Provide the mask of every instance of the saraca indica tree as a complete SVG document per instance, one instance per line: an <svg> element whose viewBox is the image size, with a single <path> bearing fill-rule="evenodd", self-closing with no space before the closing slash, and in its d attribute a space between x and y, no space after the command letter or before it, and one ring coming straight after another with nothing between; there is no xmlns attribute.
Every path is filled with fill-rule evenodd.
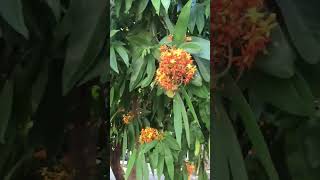
<svg viewBox="0 0 320 180"><path fill-rule="evenodd" d="M209 88L210 76L209 63L210 65L209 20L210 0L195 1L147 0L118 0L111 2L110 61L111 73L110 112L111 119L110 138L112 149L111 166L117 179L129 178L144 179L149 179L149 163L152 173L157 174L159 178L163 175L168 179L190 178L192 174L197 174L200 179L208 179L206 171L209 158L209 144L210 122L209 118L210 98ZM128 156L127 170L123 174L119 159L124 159Z"/></svg>

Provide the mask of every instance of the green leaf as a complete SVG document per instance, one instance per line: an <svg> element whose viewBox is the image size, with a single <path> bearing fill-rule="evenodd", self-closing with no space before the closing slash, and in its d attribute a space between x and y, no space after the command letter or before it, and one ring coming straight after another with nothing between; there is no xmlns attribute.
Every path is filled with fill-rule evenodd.
<svg viewBox="0 0 320 180"><path fill-rule="evenodd" d="M149 169L148 165L145 160L145 156L146 155L142 154L142 158L143 168L143 176L144 178L142 179L148 179L149 175Z"/></svg>
<svg viewBox="0 0 320 180"><path fill-rule="evenodd" d="M273 163L263 136L257 123L257 121L250 107L242 93L240 89L236 85L231 77L229 76L224 78L225 85L223 93L225 97L231 100L231 101L238 112L244 124L247 133L253 145L253 148L256 152L270 179L279 180L279 177ZM271 92L275 92L274 90Z"/></svg>
<svg viewBox="0 0 320 180"><path fill-rule="evenodd" d="M128 164L125 176L125 179L127 180L135 163L137 155L137 151L138 150L134 149L128 161Z"/></svg>
<svg viewBox="0 0 320 180"><path fill-rule="evenodd" d="M205 2L205 7L206 5L205 12L206 18L209 18L210 14L210 2L212 1L208 0L206 1Z"/></svg>
<svg viewBox="0 0 320 180"><path fill-rule="evenodd" d="M145 155L144 154L140 152L139 152L136 163L136 175L137 179L142 180L143 180L143 169L144 163L142 158L144 157L141 157Z"/></svg>
<svg viewBox="0 0 320 180"><path fill-rule="evenodd" d="M264 55L259 55L257 58L256 63L255 63L258 68L262 70L262 71L274 76L281 78L289 78L293 76L295 72L294 63L294 62L297 58L296 54L287 41L284 34L278 25L276 28L272 30L271 39L272 39L270 44L267 48L268 53Z"/></svg>
<svg viewBox="0 0 320 180"><path fill-rule="evenodd" d="M191 84L195 86L201 87L203 85L202 80L202 79L199 72L197 71L194 76L192 80L191 79Z"/></svg>
<svg viewBox="0 0 320 180"><path fill-rule="evenodd" d="M48 63L45 63L45 64L38 76L36 80L32 86L32 95L31 99L32 103L32 112L35 113L38 108L39 105L45 92L47 88L48 78Z"/></svg>
<svg viewBox="0 0 320 180"><path fill-rule="evenodd" d="M177 92L177 94L174 96L173 103L173 108L174 122L174 126L176 138L179 145L181 148L181 141L182 129L182 125L181 108L180 99L179 99L180 97Z"/></svg>
<svg viewBox="0 0 320 180"><path fill-rule="evenodd" d="M144 153L147 153L148 152L158 144L158 141L154 140L156 141L152 141L151 143L145 144L145 145L142 149L143 154Z"/></svg>
<svg viewBox="0 0 320 180"><path fill-rule="evenodd" d="M165 153L165 157L164 157L166 165L169 175L170 179L174 180L174 162L172 154L170 150L167 146L164 146Z"/></svg>
<svg viewBox="0 0 320 180"><path fill-rule="evenodd" d="M166 11L167 14L168 12L168 10L170 6L171 0L161 0L161 2Z"/></svg>
<svg viewBox="0 0 320 180"><path fill-rule="evenodd" d="M106 16L107 16L106 8L107 2L103 0L94 0L89 3L84 0L80 0L78 1L71 1L70 8L67 15L71 16L69 17L68 23L72 24L71 29L71 33L68 39L68 44L65 63L63 69L63 94L66 95L73 87L85 74L90 68L95 61L99 54L103 48L107 35L108 37L107 31L108 32L106 24L107 22Z"/></svg>
<svg viewBox="0 0 320 180"><path fill-rule="evenodd" d="M290 37L298 51L305 61L311 64L314 64L320 61L320 52L318 48L320 45L320 40L315 38L314 30L319 32L319 27L315 30L313 25L318 23L318 18L320 14L318 9L319 5L319 1L315 0L308 1L308 3L304 3L298 0L276 0L276 1L280 8L282 14L284 18L284 23L286 24Z"/></svg>
<svg viewBox="0 0 320 180"><path fill-rule="evenodd" d="M150 163L153 169L157 169L158 164L159 160L159 155L160 153L158 149L159 149L159 146L156 146L154 150L152 152L150 156Z"/></svg>
<svg viewBox="0 0 320 180"><path fill-rule="evenodd" d="M199 126L200 126L198 118L192 103L190 98L188 94L184 88L182 88L182 92L183 96L185 99L190 110L192 114L194 119Z"/></svg>
<svg viewBox="0 0 320 180"><path fill-rule="evenodd" d="M129 133L128 131L129 139L129 148L132 149L134 148L136 140L135 135L134 125L131 123L128 125L128 127Z"/></svg>
<svg viewBox="0 0 320 180"><path fill-rule="evenodd" d="M115 92L114 87L111 87L110 94L110 106L114 105L113 104L114 94Z"/></svg>
<svg viewBox="0 0 320 180"><path fill-rule="evenodd" d="M313 100L308 99L303 96L305 96L305 92L309 90L302 90L310 87L306 85L302 86L298 89L295 81L298 75L296 75L289 79L281 79L270 76L265 75L261 73L254 73L250 82L250 87L255 95L261 100L289 113L302 116L308 116L312 115L314 111L313 106Z"/></svg>
<svg viewBox="0 0 320 180"><path fill-rule="evenodd" d="M194 152L195 156L198 156L200 152L200 146L201 146L200 142L196 137L195 146L195 151Z"/></svg>
<svg viewBox="0 0 320 180"><path fill-rule="evenodd" d="M115 48L118 54L120 55L127 67L129 67L129 59L126 49L122 46L116 46Z"/></svg>
<svg viewBox="0 0 320 180"><path fill-rule="evenodd" d="M137 58L138 59L133 58L132 65L132 72L130 80L129 89L131 91L135 88L140 81L145 71L145 67L147 62L146 63L146 59L141 56Z"/></svg>
<svg viewBox="0 0 320 180"><path fill-rule="evenodd" d="M179 44L183 42L185 37L189 20L190 14L191 4L191 0L189 0L185 6L182 9L177 21L174 32L174 39L175 44Z"/></svg>
<svg viewBox="0 0 320 180"><path fill-rule="evenodd" d="M29 33L24 21L23 9L22 5L21 0L1 0L0 3L0 14L3 19L16 31L28 39L29 37Z"/></svg>
<svg viewBox="0 0 320 180"><path fill-rule="evenodd" d="M133 1L134 0L125 0L125 13L128 13L131 8Z"/></svg>
<svg viewBox="0 0 320 180"><path fill-rule="evenodd" d="M194 30L194 28L196 24L197 15L196 14L198 9L197 6L198 8L197 4L195 7L191 8L190 17L188 25L188 29L189 29L192 34Z"/></svg>
<svg viewBox="0 0 320 180"><path fill-rule="evenodd" d="M201 34L204 28L205 24L204 18L205 18L204 16L205 10L203 6L202 6L198 7L198 8L196 16L197 16L196 22L197 28L199 32L199 34Z"/></svg>
<svg viewBox="0 0 320 180"><path fill-rule="evenodd" d="M115 53L114 47L111 47L110 50L110 64L111 70L112 68L115 72L119 73L118 67L117 60Z"/></svg>
<svg viewBox="0 0 320 180"><path fill-rule="evenodd" d="M161 4L161 0L151 0L154 8L155 8L157 14L159 15Z"/></svg>
<svg viewBox="0 0 320 180"><path fill-rule="evenodd" d="M248 180L248 174L247 176L244 160L242 156L241 148L239 143L237 139L237 136L235 132L228 116L221 102L220 98L217 94L215 99L216 109L216 113L215 125L219 130L219 137L223 137L225 139L221 139L221 144L226 152L227 157L232 175L232 177L237 177L237 179L242 180Z"/></svg>
<svg viewBox="0 0 320 180"><path fill-rule="evenodd" d="M166 136L165 134L165 139L163 140L166 145L169 145L167 146L174 150L179 150L181 149L178 143L177 142L171 135L167 134Z"/></svg>
<svg viewBox="0 0 320 180"><path fill-rule="evenodd" d="M143 12L147 6L149 1L150 0L141 0L138 6L138 12L137 10L138 14L144 13Z"/></svg>
<svg viewBox="0 0 320 180"><path fill-rule="evenodd" d="M181 110L180 110L182 114L182 117L183 121L186 134L186 136L188 147L190 147L190 134L189 123L187 113L185 108L184 103L181 97L180 98L180 94L175 95L177 96L177 101L178 99L179 106Z"/></svg>
<svg viewBox="0 0 320 180"><path fill-rule="evenodd" d="M61 5L59 0L46 0L46 2L52 11L56 19L56 21L60 21L61 15L62 10Z"/></svg>
<svg viewBox="0 0 320 180"><path fill-rule="evenodd" d="M111 30L110 33L110 38L114 36L118 31L119 33L119 30Z"/></svg>
<svg viewBox="0 0 320 180"><path fill-rule="evenodd" d="M157 172L158 180L160 180L163 173L164 165L164 156L160 154L159 157L158 165L157 168Z"/></svg>
<svg viewBox="0 0 320 180"><path fill-rule="evenodd" d="M170 33L170 34L174 34L174 27L168 15L169 14L165 14L164 16L164 20L168 29ZM167 36L166 36L164 40L167 41ZM161 45L161 42L160 43Z"/></svg>
<svg viewBox="0 0 320 180"><path fill-rule="evenodd" d="M5 137L8 124L9 120L11 116L13 101L13 84L11 80L7 80L0 94L0 143L4 144L5 142Z"/></svg>
<svg viewBox="0 0 320 180"><path fill-rule="evenodd" d="M195 57L194 58L198 66L198 70L199 70L202 77L206 82L210 82L210 63L207 61L201 58Z"/></svg>
<svg viewBox="0 0 320 180"><path fill-rule="evenodd" d="M194 42L184 42L186 43L182 43L179 47L179 48L183 49L192 54L197 54L201 52L201 48L199 44Z"/></svg>
<svg viewBox="0 0 320 180"><path fill-rule="evenodd" d="M127 148L127 132L125 129L123 135L122 150L122 158L124 161L125 157L125 156Z"/></svg>
<svg viewBox="0 0 320 180"><path fill-rule="evenodd" d="M192 38L192 42L197 44L201 47L201 51L197 54L197 56L203 59L210 61L210 41L205 39L193 36L190 38Z"/></svg>
<svg viewBox="0 0 320 180"><path fill-rule="evenodd" d="M149 55L145 58L147 58L147 68L146 70L147 76L141 83L141 88L144 88L150 85L150 84L154 78L154 76L156 69L155 62L155 58L151 55Z"/></svg>

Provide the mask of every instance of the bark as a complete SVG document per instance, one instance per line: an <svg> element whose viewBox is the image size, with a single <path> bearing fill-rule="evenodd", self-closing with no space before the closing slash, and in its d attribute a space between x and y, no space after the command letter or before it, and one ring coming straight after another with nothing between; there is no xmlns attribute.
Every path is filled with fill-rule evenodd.
<svg viewBox="0 0 320 180"><path fill-rule="evenodd" d="M120 163L121 151L121 146L119 143L112 152L111 150L112 153L110 153L111 159L111 167L114 174L117 180L124 180L124 173Z"/></svg>
<svg viewBox="0 0 320 180"><path fill-rule="evenodd" d="M75 180L94 180L97 176L97 171L96 160L97 154L96 149L98 127L94 124L90 125L90 123L86 123L76 127L71 130L70 139L70 157L72 165L76 172Z"/></svg>

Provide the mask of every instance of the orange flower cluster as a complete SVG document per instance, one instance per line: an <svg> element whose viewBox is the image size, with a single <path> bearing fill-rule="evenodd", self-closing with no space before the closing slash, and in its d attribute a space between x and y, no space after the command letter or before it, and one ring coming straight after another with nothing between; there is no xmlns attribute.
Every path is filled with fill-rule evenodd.
<svg viewBox="0 0 320 180"><path fill-rule="evenodd" d="M124 124L128 124L134 119L134 115L133 112L130 112L128 113L124 115L123 114L123 119L122 120Z"/></svg>
<svg viewBox="0 0 320 180"><path fill-rule="evenodd" d="M258 53L264 51L268 42L270 42L270 33L272 29L276 24L275 14L267 13L264 7L263 0L217 0L212 3L211 9L216 15L211 26L213 33L217 37L214 41L214 51L213 55L216 63L220 64L231 60L233 65L235 65L243 69L251 67Z"/></svg>
<svg viewBox="0 0 320 180"><path fill-rule="evenodd" d="M141 133L139 139L140 144L147 143L149 143L153 141L154 140L158 140L162 139L163 135L160 133L159 132L157 129L148 127L146 128L141 130Z"/></svg>
<svg viewBox="0 0 320 180"><path fill-rule="evenodd" d="M190 177L192 175L195 170L195 167L192 163L186 162L186 165L187 171Z"/></svg>
<svg viewBox="0 0 320 180"><path fill-rule="evenodd" d="M188 84L193 77L196 71L196 67L197 66L193 65L193 61L191 55L187 52L181 49L179 49L172 47L172 48L165 45L164 45L160 47L161 56L160 54L160 63L156 73L156 81L161 87L167 91L176 91L181 84Z"/></svg>

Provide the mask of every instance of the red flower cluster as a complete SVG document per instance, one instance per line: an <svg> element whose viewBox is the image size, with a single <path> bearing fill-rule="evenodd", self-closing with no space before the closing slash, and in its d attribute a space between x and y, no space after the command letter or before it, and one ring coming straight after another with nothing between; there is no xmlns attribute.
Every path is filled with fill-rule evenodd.
<svg viewBox="0 0 320 180"><path fill-rule="evenodd" d="M211 12L214 12L213 22L210 29L213 30L213 37L216 37L213 42L213 49L214 47L213 58L215 59L215 63L223 63L231 60L233 65L240 67L241 69L248 68L252 65L258 53L265 50L266 45L270 40L270 31L275 25L275 14L267 13L264 7L263 0L217 0L212 2Z"/></svg>
<svg viewBox="0 0 320 180"><path fill-rule="evenodd" d="M141 132L139 139L140 144L147 143L149 143L153 141L154 140L158 140L162 139L163 136L162 135L157 129L148 127L149 128L142 129Z"/></svg>
<svg viewBox="0 0 320 180"><path fill-rule="evenodd" d="M160 63L156 73L156 82L163 88L167 91L172 91L172 92L176 91L181 84L188 84L193 77L196 71L196 67L197 66L193 65L193 61L191 55L185 51L181 49L171 48L165 45L164 45L160 47L161 56L160 57Z"/></svg>

